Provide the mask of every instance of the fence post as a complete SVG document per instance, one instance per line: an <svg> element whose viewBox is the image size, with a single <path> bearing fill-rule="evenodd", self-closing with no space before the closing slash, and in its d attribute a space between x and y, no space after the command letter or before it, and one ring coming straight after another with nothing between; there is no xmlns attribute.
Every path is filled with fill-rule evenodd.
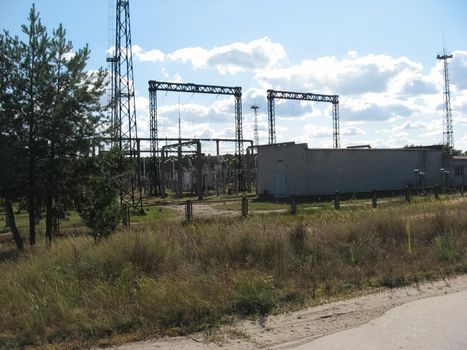
<svg viewBox="0 0 467 350"><path fill-rule="evenodd" d="M339 210L340 208L340 202L339 193L337 190L335 193L334 202L334 206L336 210Z"/></svg>
<svg viewBox="0 0 467 350"><path fill-rule="evenodd" d="M464 196L464 184L461 184L460 189L460 195L463 196Z"/></svg>
<svg viewBox="0 0 467 350"><path fill-rule="evenodd" d="M377 207L377 192L375 188L372 192L372 207L375 208Z"/></svg>
<svg viewBox="0 0 467 350"><path fill-rule="evenodd" d="M296 215L297 211L296 195L292 195L290 199L290 212L292 215Z"/></svg>
<svg viewBox="0 0 467 350"><path fill-rule="evenodd" d="M125 229L129 229L130 225L130 221L129 210L128 206L125 204L124 203L121 207L122 222L123 226Z"/></svg>
<svg viewBox="0 0 467 350"><path fill-rule="evenodd" d="M241 209L242 215L245 219L248 215L248 201L247 196L243 196L242 198L241 205Z"/></svg>
<svg viewBox="0 0 467 350"><path fill-rule="evenodd" d="M435 185L434 187L434 191L435 199L438 200L439 200L439 190L438 185Z"/></svg>
<svg viewBox="0 0 467 350"><path fill-rule="evenodd" d="M409 188L407 185L405 188L405 200L406 202L410 202Z"/></svg>
<svg viewBox="0 0 467 350"><path fill-rule="evenodd" d="M185 206L185 221L187 222L191 222L193 217L192 201L191 200L187 200Z"/></svg>

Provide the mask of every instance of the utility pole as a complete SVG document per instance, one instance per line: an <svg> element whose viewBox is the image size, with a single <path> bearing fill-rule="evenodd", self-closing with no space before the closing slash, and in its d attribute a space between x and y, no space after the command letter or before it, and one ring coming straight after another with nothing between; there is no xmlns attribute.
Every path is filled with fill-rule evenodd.
<svg viewBox="0 0 467 350"><path fill-rule="evenodd" d="M254 110L254 139L255 145L259 145L259 141L258 124L257 115L257 111L259 108L260 107L256 105L252 105L251 108L252 109Z"/></svg>
<svg viewBox="0 0 467 350"><path fill-rule="evenodd" d="M454 144L453 129L451 108L450 99L449 75L448 70L448 59L450 59L454 56L446 54L445 48L443 51L443 55L437 55L437 60L443 60L444 68L444 89L443 93L444 97L444 107L443 130L443 144L448 152L451 152L454 148Z"/></svg>

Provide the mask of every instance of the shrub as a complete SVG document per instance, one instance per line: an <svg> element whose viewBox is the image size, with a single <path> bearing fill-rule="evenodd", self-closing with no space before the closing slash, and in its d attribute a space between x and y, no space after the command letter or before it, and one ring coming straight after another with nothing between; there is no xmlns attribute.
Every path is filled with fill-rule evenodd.
<svg viewBox="0 0 467 350"><path fill-rule="evenodd" d="M437 249L437 252L440 258L445 261L452 261L456 259L458 254L457 253L456 241L455 237L451 234L445 234L443 235L435 236L434 243Z"/></svg>
<svg viewBox="0 0 467 350"><path fill-rule="evenodd" d="M255 278L243 278L239 280L237 285L238 293L237 300L235 303L235 310L242 315L266 315L272 311L277 305L277 295L271 278L263 278L257 277Z"/></svg>
<svg viewBox="0 0 467 350"><path fill-rule="evenodd" d="M107 236L115 230L119 223L121 215L120 207L118 203L118 192L115 186L105 177L101 177L95 179L88 187L85 198L82 205L80 206L79 211L84 223L92 230L91 234L97 239Z"/></svg>
<svg viewBox="0 0 467 350"><path fill-rule="evenodd" d="M290 231L289 236L289 240L291 245L294 252L298 257L302 257L305 253L305 241L307 232L306 227L302 220L300 221L294 225Z"/></svg>
<svg viewBox="0 0 467 350"><path fill-rule="evenodd" d="M404 275L395 273L391 273L387 275L384 275L381 279L381 286L391 288L395 288L404 286L408 284Z"/></svg>

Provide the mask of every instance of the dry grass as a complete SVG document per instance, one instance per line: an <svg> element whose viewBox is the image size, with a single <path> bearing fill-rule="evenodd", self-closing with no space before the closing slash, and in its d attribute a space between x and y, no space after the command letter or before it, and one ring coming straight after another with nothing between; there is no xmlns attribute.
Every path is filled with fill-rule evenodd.
<svg viewBox="0 0 467 350"><path fill-rule="evenodd" d="M0 347L11 348L35 344L71 343L84 346L117 336L129 335L133 338L143 338L148 335L179 334L210 328L237 315L260 315L292 306L305 305L308 301L370 287L394 287L413 282L467 271L467 201L441 203L431 202L385 209L329 210L294 217L287 215L253 217L248 220L229 218L199 221L186 225L175 222L149 223L135 227L131 233L120 232L98 244L88 237L63 239L50 250L39 247L14 261L1 264L0 297Z"/></svg>

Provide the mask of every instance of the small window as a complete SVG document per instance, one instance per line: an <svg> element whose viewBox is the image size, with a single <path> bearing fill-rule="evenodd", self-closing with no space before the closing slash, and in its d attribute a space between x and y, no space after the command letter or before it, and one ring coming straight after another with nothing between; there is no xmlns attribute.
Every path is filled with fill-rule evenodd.
<svg viewBox="0 0 467 350"><path fill-rule="evenodd" d="M455 176L462 176L463 174L464 169L461 167L456 167L455 170Z"/></svg>

